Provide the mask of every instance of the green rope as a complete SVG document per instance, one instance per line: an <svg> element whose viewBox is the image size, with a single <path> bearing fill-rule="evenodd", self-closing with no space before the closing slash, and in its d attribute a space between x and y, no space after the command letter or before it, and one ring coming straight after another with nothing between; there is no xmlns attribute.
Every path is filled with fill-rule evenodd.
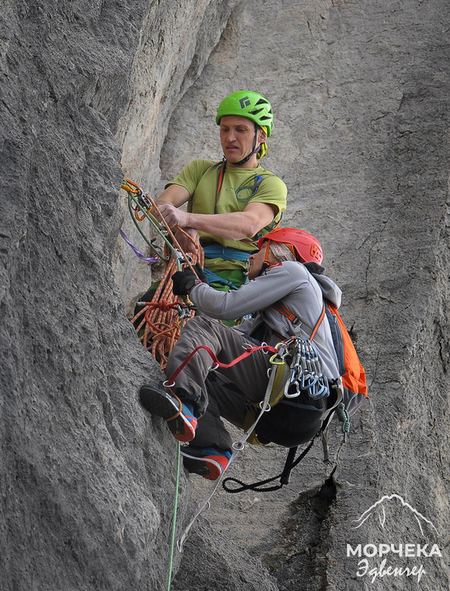
<svg viewBox="0 0 450 591"><path fill-rule="evenodd" d="M161 223L151 214L149 213L147 209L143 207L139 200L139 198L131 194L128 194L128 207L134 223L141 235L147 243L158 255L163 260L167 262L171 257L165 257L160 249L150 242L141 229L139 224L135 218L132 207L133 202L139 210L147 219L168 247L171 253L177 258L177 252L168 238Z"/></svg>
<svg viewBox="0 0 450 591"><path fill-rule="evenodd" d="M165 257L160 249L150 242L140 227L135 218L132 206L133 201L136 206L152 225L168 247L171 254L176 259L177 270L181 270L182 266L180 256L166 235L162 226L156 218L148 212L147 208L143 207L139 199L142 193L137 197L128 192L128 208L133 221L136 227L146 242L164 261L168 261L170 257ZM172 583L174 556L176 541L177 518L179 499L181 464L181 447L179 442L176 443L176 476L175 491L173 508L171 534L170 538L169 559L167 578L167 591L171 590Z"/></svg>
<svg viewBox="0 0 450 591"><path fill-rule="evenodd" d="M136 203L139 207L140 211L145 214L145 211L136 200L128 194L128 207L130 215L135 226L144 240L151 249L154 252L163 260L167 262L171 257L165 257L162 250L151 241L150 241L146 235L142 230L139 223L137 221L134 216L134 212L132 208L132 202Z"/></svg>
<svg viewBox="0 0 450 591"><path fill-rule="evenodd" d="M175 547L176 537L176 525L178 508L179 494L180 475L181 457L181 447L178 441L176 447L177 451L176 464L177 462L176 475L176 485L172 519L171 539L170 543L169 560L169 565L167 579L167 591L171 590L172 581L173 565Z"/></svg>
<svg viewBox="0 0 450 591"><path fill-rule="evenodd" d="M176 476L175 493L173 509L172 522L171 536L169 556L169 566L167 580L167 591L171 590L172 581L173 565L174 556L176 541L176 527L178 508L180 483L181 463L181 445L177 440L176 448L177 452L176 459ZM177 270L181 270L182 266L178 258L176 258Z"/></svg>
<svg viewBox="0 0 450 591"><path fill-rule="evenodd" d="M337 412L339 420L343 423L342 430L344 434L348 434L350 431L350 417L346 408L344 404L340 403L338 407Z"/></svg>

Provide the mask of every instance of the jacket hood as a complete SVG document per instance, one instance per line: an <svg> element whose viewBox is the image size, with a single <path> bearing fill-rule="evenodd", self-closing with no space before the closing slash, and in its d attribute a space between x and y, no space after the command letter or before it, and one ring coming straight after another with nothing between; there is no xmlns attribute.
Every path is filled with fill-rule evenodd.
<svg viewBox="0 0 450 591"><path fill-rule="evenodd" d="M324 298L328 300L334 305L338 308L340 307L342 298L342 292L341 290L334 281L325 275L322 274L312 273L313 276L319 285L322 291Z"/></svg>

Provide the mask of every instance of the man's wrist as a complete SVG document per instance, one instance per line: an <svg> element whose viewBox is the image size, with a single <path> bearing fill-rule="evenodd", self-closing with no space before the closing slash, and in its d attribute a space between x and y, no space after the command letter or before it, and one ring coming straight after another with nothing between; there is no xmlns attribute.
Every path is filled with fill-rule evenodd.
<svg viewBox="0 0 450 591"><path fill-rule="evenodd" d="M193 217L191 213L190 212L186 212L186 222L185 226L186 228L190 228L195 229L192 224L193 221L192 218Z"/></svg>

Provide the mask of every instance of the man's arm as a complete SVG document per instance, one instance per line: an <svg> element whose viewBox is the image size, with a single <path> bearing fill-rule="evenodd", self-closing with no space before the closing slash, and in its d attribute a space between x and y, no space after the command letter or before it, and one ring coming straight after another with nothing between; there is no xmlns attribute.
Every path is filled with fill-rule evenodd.
<svg viewBox="0 0 450 591"><path fill-rule="evenodd" d="M251 203L241 212L237 212L222 214L204 214L190 213L177 209L178 208L167 201L160 206L160 210L166 221L171 226L177 225L183 228L190 228L200 231L205 231L225 238L237 240L253 236L272 221L277 212L276 207L263 203ZM170 187L165 191L169 191Z"/></svg>
<svg viewBox="0 0 450 591"><path fill-rule="evenodd" d="M156 199L158 205L163 204L170 204L177 208L187 202L190 196L188 190L184 187L176 184L172 184L165 189Z"/></svg>

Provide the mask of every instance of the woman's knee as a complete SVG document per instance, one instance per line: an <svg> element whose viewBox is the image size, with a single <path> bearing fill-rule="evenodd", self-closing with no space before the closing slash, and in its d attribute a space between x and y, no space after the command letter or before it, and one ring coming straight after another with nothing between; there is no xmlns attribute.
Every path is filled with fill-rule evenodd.
<svg viewBox="0 0 450 591"><path fill-rule="evenodd" d="M185 327L184 331L188 330L196 332L202 332L206 331L211 334L211 330L214 330L217 325L223 326L218 320L214 319L204 316L196 316L188 322Z"/></svg>

